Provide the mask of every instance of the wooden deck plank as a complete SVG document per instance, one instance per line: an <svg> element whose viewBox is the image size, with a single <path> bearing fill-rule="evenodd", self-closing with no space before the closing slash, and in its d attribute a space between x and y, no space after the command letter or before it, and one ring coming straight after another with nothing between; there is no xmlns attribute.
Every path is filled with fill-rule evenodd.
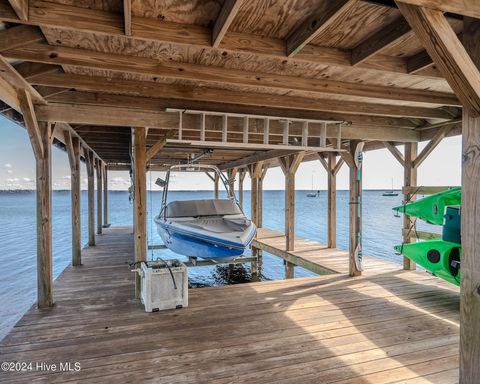
<svg viewBox="0 0 480 384"><path fill-rule="evenodd" d="M334 273L349 274L349 256L348 251L336 248L329 248L325 245L312 240L306 239L299 236L295 236L295 250L287 252L285 245L285 235L281 232L265 228L258 228L256 239L252 242L252 246L265 251L320 275ZM390 261L363 255L364 272L368 274L376 274L392 270L399 269L398 265Z"/></svg>
<svg viewBox="0 0 480 384"><path fill-rule="evenodd" d="M97 239L97 246L84 249L81 267L68 267L54 283L55 308L39 310L31 308L0 344L0 353L4 361L80 361L82 369L76 373L46 372L0 373L0 382L81 382L238 383L302 382L389 383L398 380L413 384L437 382L447 384L458 382L458 289L430 275L414 271L391 270L390 266L373 259L374 271L363 277L352 279L343 274L332 274L318 277L254 283L231 286L190 289L189 308L148 314L134 298L133 277L127 263L133 259L133 236L128 228L108 228ZM339 250L338 265L345 259ZM311 248L312 241L305 243L305 250ZM314 243L310 254L319 248ZM323 263L323 256L314 258Z"/></svg>

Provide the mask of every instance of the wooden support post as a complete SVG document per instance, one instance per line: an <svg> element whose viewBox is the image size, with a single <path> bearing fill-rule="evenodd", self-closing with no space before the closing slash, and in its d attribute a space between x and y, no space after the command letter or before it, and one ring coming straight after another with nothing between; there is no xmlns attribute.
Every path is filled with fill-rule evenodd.
<svg viewBox="0 0 480 384"><path fill-rule="evenodd" d="M43 149L41 153L36 153L36 160L37 216L37 304L39 308L49 307L53 306L53 291L52 262L52 198L51 175L51 150L52 132L53 126L49 123L39 123L38 126L39 135Z"/></svg>
<svg viewBox="0 0 480 384"><path fill-rule="evenodd" d="M263 182L268 168L267 164L262 167L261 173L258 178L257 189L257 227L260 228L263 226Z"/></svg>
<svg viewBox="0 0 480 384"><path fill-rule="evenodd" d="M29 135L36 161L36 197L37 203L36 207L37 225L37 304L39 308L48 307L53 306L53 292L52 288L53 284L52 269L52 205L51 166L51 145L53 141L53 134L54 128L51 123L38 123L33 105L31 94L26 90L19 90L17 95L20 108L24 118L25 126Z"/></svg>
<svg viewBox="0 0 480 384"><path fill-rule="evenodd" d="M99 235L102 234L103 213L102 202L103 189L102 182L102 167L102 161L99 159L97 159L96 164L97 187L97 232L95 232Z"/></svg>
<svg viewBox="0 0 480 384"><path fill-rule="evenodd" d="M328 242L327 244L329 248L336 248L336 175L335 171L336 161L336 157L334 153L329 153L328 156L328 221Z"/></svg>
<svg viewBox="0 0 480 384"><path fill-rule="evenodd" d="M258 219L258 177L256 177L253 170L250 172L251 180L251 220L255 223L253 224L257 225ZM250 168L255 168L255 165Z"/></svg>
<svg viewBox="0 0 480 384"><path fill-rule="evenodd" d="M81 265L81 217L80 202L81 186L80 163L80 158L81 148L80 139L77 137L72 137L70 131L65 131L64 134L65 141L69 162L71 173L71 214L72 236L72 265L77 266Z"/></svg>
<svg viewBox="0 0 480 384"><path fill-rule="evenodd" d="M94 205L94 153L88 150L85 150L85 156L87 173L88 187L88 231L89 237L88 246L95 246L95 228Z"/></svg>
<svg viewBox="0 0 480 384"><path fill-rule="evenodd" d="M350 140L350 159L351 157L350 168L350 200L349 219L350 223L349 228L349 272L350 276L360 276L361 274L362 241L361 237L362 231L362 211L361 207L362 193L362 168L361 164L358 160L360 150L358 146L364 144L356 140Z"/></svg>
<svg viewBox="0 0 480 384"><path fill-rule="evenodd" d="M105 227L109 225L108 218L108 196L109 192L108 183L108 167L104 162L103 171L103 195L104 193L103 202L103 224Z"/></svg>
<svg viewBox="0 0 480 384"><path fill-rule="evenodd" d="M404 185L405 187L417 185L417 168L413 165L417 156L418 147L417 143L405 143L404 166ZM411 243L411 235L407 234L414 224L416 219L404 214L403 219L403 243ZM403 268L406 270L416 270L416 264L408 258L404 256L403 259ZM411 201L415 200L416 195L412 194L405 194L403 198L404 204Z"/></svg>
<svg viewBox="0 0 480 384"><path fill-rule="evenodd" d="M219 197L219 175L217 174L215 174L214 179L214 199L218 199Z"/></svg>
<svg viewBox="0 0 480 384"><path fill-rule="evenodd" d="M462 136L463 140L462 173L462 215L461 219L462 243L461 274L460 340L460 384L467 384L478 383L480 376L479 356L480 352L480 270L479 244L480 236L480 218L478 214L480 207L480 117L476 117L467 109L463 109L463 115ZM464 17L463 41L465 48L475 65L480 69L480 46L478 42L480 38L480 20Z"/></svg>
<svg viewBox="0 0 480 384"><path fill-rule="evenodd" d="M246 173L245 169L241 169L239 173L239 203L241 208L243 209L243 184L246 174Z"/></svg>
<svg viewBox="0 0 480 384"><path fill-rule="evenodd" d="M146 159L146 128L142 127L132 128L132 144L134 168L134 216L135 220L134 237L134 249L135 261L145 261L147 251L146 246L147 242L146 235L146 175L147 164ZM138 299L140 295L141 285L140 276L136 274L135 295Z"/></svg>
<svg viewBox="0 0 480 384"><path fill-rule="evenodd" d="M285 267L285 279L290 279L294 278L294 269L295 265L292 263L288 261L285 261L284 265Z"/></svg>
<svg viewBox="0 0 480 384"><path fill-rule="evenodd" d="M228 181L229 187L231 191L232 195L231 196L233 199L234 195L235 183L235 179L238 173L238 168L232 168L227 171Z"/></svg>
<svg viewBox="0 0 480 384"><path fill-rule="evenodd" d="M286 246L286 251L294 251L294 233L295 189L295 174L304 156L304 152L298 152L300 153L290 155L285 157L279 158L280 164L285 176L285 224Z"/></svg>

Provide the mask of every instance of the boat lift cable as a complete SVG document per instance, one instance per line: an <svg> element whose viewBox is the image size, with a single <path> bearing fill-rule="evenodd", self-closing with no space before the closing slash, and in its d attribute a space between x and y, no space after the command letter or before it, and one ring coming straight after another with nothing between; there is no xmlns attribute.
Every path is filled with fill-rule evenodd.
<svg viewBox="0 0 480 384"><path fill-rule="evenodd" d="M150 242L154 241L153 240L153 200L152 179L152 175L151 160L150 158L148 167L149 173L150 195ZM168 269L173 282L174 288L176 291L177 287L176 281L170 266L164 259L159 256L157 256L157 260L159 260L163 262ZM153 261L154 255L154 250L152 246L150 246L151 252L151 257Z"/></svg>

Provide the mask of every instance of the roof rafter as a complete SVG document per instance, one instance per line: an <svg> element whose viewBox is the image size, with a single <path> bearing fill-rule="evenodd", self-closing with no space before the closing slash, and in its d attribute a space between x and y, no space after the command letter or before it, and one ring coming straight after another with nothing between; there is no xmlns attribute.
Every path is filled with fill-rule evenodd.
<svg viewBox="0 0 480 384"><path fill-rule="evenodd" d="M216 48L219 47L221 42L228 30L243 2L243 0L226 0L223 5L215 23L212 32L212 46Z"/></svg>
<svg viewBox="0 0 480 384"><path fill-rule="evenodd" d="M286 56L291 57L299 53L302 48L313 40L317 36L335 22L343 14L347 11L355 4L355 0L339 0L335 1L327 1L321 2L314 12L310 15L299 25L291 32L287 38L286 45Z"/></svg>
<svg viewBox="0 0 480 384"><path fill-rule="evenodd" d="M29 9L29 24L65 29L72 31L85 31L115 37L125 37L123 18L114 13L40 1L36 1ZM132 23L136 26L132 38L145 41L154 41L175 44L183 44L203 48L207 53L209 49L215 50L211 45L211 29L203 27L166 22L158 20L132 16ZM273 57L285 59L286 45L285 41L279 39L262 37L257 35L233 32L228 32L222 41L222 50L238 54L247 54L269 59ZM347 50L309 45L291 59L295 62L305 62L315 64L333 65L345 67L351 67L351 52ZM381 55L376 55L362 63L358 67L380 72L397 73L407 74L405 59ZM0 20L17 23L24 23L4 2L0 2Z"/></svg>
<svg viewBox="0 0 480 384"><path fill-rule="evenodd" d="M186 63L160 63L156 59L99 52L82 49L57 46L52 46L45 44L30 44L19 49L14 49L1 52L5 57L27 61L37 62L58 65L66 65L105 70L123 73L132 73L179 80L188 80L193 81L201 79L203 84L233 84L241 86L250 86L321 94L333 94L384 99L459 106L459 102L455 95L450 93L385 86L381 86L324 79L315 79L266 73L251 72L220 67Z"/></svg>
<svg viewBox="0 0 480 384"><path fill-rule="evenodd" d="M384 49L392 45L411 32L410 26L404 18L401 18L388 25L381 30L375 33L370 37L355 47L352 51L352 65L356 65L363 62L372 56L380 52Z"/></svg>
<svg viewBox="0 0 480 384"><path fill-rule="evenodd" d="M261 93L231 91L227 90L203 87L199 88L194 88L186 86L145 81L137 81L78 75L60 74L47 74L31 79L32 84L55 87L72 88L80 90L95 92L126 94L150 97L159 97L186 100L193 100L246 105L253 106L265 106L279 108L362 114L369 115L423 118L442 119L449 120L451 116L448 112L438 109L347 101L339 102L335 100L268 94L268 97Z"/></svg>
<svg viewBox="0 0 480 384"><path fill-rule="evenodd" d="M441 11L418 7L397 1L398 7L411 26L433 60L459 98L472 115L476 116L480 116L480 72L468 54L449 23Z"/></svg>

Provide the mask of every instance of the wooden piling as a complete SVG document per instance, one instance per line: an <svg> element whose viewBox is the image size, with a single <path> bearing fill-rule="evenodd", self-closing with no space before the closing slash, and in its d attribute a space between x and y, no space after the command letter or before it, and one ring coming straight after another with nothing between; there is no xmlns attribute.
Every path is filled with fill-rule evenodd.
<svg viewBox="0 0 480 384"><path fill-rule="evenodd" d="M103 185L103 222L104 226L108 226L109 223L108 218L108 195L109 191L108 184L108 168L107 164L103 163L103 180L104 178Z"/></svg>
<svg viewBox="0 0 480 384"><path fill-rule="evenodd" d="M146 203L147 199L146 194L146 169L147 165L146 158L146 128L142 127L132 128L133 171L134 181L134 216L135 220L134 231L134 253L136 262L146 260ZM138 298L140 294L141 285L140 276L136 274L135 295Z"/></svg>
<svg viewBox="0 0 480 384"><path fill-rule="evenodd" d="M95 246L95 228L94 205L94 156L93 151L85 150L85 156L87 173L88 193L88 242L89 246Z"/></svg>
<svg viewBox="0 0 480 384"><path fill-rule="evenodd" d="M328 153L328 182L327 180L328 187L328 206L327 210L328 218L328 241L327 246L330 248L336 248L336 175L335 171L336 161L336 157L334 153Z"/></svg>
<svg viewBox="0 0 480 384"><path fill-rule="evenodd" d="M404 166L404 187L417 186L417 167L414 166L414 162L417 157L418 145L417 143L405 143ZM410 232L412 225L414 225L416 219L408 215L403 215L403 243L410 243L413 232ZM416 270L416 263L404 256L403 259L403 268L406 270ZM417 195L408 193L403 196L404 204L415 200Z"/></svg>
<svg viewBox="0 0 480 384"><path fill-rule="evenodd" d="M359 141L353 140L350 143L350 178L349 225L349 271L350 276L360 276L362 273L357 262L362 250L362 243L361 239L362 227L362 212L361 208L362 188L362 167L357 167L356 158L355 160L356 154L357 146L362 144Z"/></svg>
<svg viewBox="0 0 480 384"><path fill-rule="evenodd" d="M42 156L38 156L36 160L37 211L37 297L38 295L37 304L39 308L48 307L53 306L53 292L52 288L53 284L52 269L52 197L51 174L51 138L53 127L51 123L39 123L38 127L40 132L43 150Z"/></svg>
<svg viewBox="0 0 480 384"><path fill-rule="evenodd" d="M239 191L238 196L240 207L243 209L243 186L244 181L246 174L246 173L245 169L241 169L239 173Z"/></svg>
<svg viewBox="0 0 480 384"><path fill-rule="evenodd" d="M480 344L480 267L479 247L480 219L478 214L480 207L480 118L464 107L463 113L462 138L463 145L462 168L462 215L461 219L462 241L461 280L460 335L460 383L465 384L477 383L480 377L480 366L479 362ZM480 20L464 17L464 24L463 41L466 49L476 66L480 69L480 47L478 43L480 36Z"/></svg>
<svg viewBox="0 0 480 384"><path fill-rule="evenodd" d="M71 215L72 237L72 265L77 266L81 265L81 219L80 202L81 186L80 163L80 159L81 147L79 137L72 137L69 131L65 131L64 135L71 173Z"/></svg>
<svg viewBox="0 0 480 384"><path fill-rule="evenodd" d="M219 176L216 174L215 173L214 180L214 199L218 199L219 197Z"/></svg>
<svg viewBox="0 0 480 384"><path fill-rule="evenodd" d="M103 178L103 167L101 159L97 159L96 164L97 187L97 234L102 234L103 222L103 210L102 205L103 188L102 184Z"/></svg>
<svg viewBox="0 0 480 384"><path fill-rule="evenodd" d="M286 245L286 250L290 251L294 250L294 224L295 212L294 214L295 206L295 174L304 156L304 152L299 152L299 153L290 155L285 157L279 158L281 167L285 177L285 223Z"/></svg>

